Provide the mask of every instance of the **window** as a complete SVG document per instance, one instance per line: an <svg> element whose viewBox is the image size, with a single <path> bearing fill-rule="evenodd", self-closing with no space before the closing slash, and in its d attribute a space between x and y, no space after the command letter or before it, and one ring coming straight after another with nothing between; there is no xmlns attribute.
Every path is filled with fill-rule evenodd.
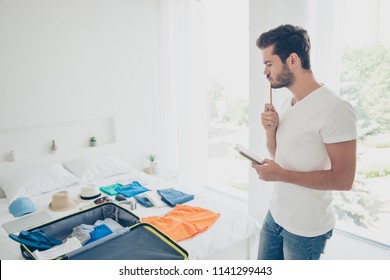
<svg viewBox="0 0 390 280"><path fill-rule="evenodd" d="M358 164L356 180L353 190L346 192L334 192L336 213L338 218L337 227L341 229L389 246L390 240L390 110L389 102L390 90L390 18L386 12L390 10L390 2L385 0L340 0L340 13L334 13L334 17L341 16L341 35L341 56L340 95L353 105L358 117ZM249 16L248 1L232 0L203 0L205 11L204 18L205 41L207 51L209 107L209 130L208 185L246 190L248 182L248 163L240 158L233 149L236 142L248 147L249 138L248 125L249 73L249 58L248 34ZM309 26L314 30L330 30L319 21Z"/></svg>
<svg viewBox="0 0 390 280"><path fill-rule="evenodd" d="M248 130L249 68L249 32L248 28L249 20L249 2L241 0L204 0L204 25L207 54L207 88L209 96L209 140L208 145L209 149L208 166L208 185L214 187L231 188L247 190L248 178L248 162L240 158L234 148L235 144L239 143L248 146Z"/></svg>
<svg viewBox="0 0 390 280"><path fill-rule="evenodd" d="M390 19L386 11L390 10L390 1L376 0L344 0L341 13L343 17L342 68L340 80L340 95L352 104L358 117L358 164L356 180L352 192L335 192L335 205L338 218L337 227L390 246L390 123L390 109L389 105L390 87ZM360 16L365 15L364 21Z"/></svg>

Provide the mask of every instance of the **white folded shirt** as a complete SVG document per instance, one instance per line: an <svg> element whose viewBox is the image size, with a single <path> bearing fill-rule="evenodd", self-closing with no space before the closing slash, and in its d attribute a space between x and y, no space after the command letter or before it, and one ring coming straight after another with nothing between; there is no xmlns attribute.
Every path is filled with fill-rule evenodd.
<svg viewBox="0 0 390 280"><path fill-rule="evenodd" d="M36 258L40 260L45 260L54 259L58 257L68 253L82 247L82 246L80 242L77 238L78 237L72 237L67 239L66 240L63 244L62 244L54 246L51 248L44 251L40 251L36 250L33 252Z"/></svg>
<svg viewBox="0 0 390 280"><path fill-rule="evenodd" d="M154 206L154 207L158 208L163 207L168 205L163 201L161 199L161 195L155 190L151 191L145 192L145 196Z"/></svg>

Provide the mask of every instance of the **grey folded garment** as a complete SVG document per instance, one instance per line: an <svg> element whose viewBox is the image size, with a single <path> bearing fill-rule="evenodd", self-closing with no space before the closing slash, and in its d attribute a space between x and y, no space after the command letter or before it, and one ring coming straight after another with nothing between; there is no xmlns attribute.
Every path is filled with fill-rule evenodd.
<svg viewBox="0 0 390 280"><path fill-rule="evenodd" d="M92 225L81 224L83 225L75 226L77 227L73 228L72 233L67 237L69 238L76 237L80 242L83 245L88 242L91 238L89 233L96 227Z"/></svg>

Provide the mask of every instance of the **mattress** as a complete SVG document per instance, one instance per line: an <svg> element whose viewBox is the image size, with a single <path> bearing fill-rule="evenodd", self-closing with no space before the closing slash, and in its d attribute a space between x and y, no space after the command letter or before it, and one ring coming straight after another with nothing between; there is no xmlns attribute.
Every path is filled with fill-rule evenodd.
<svg viewBox="0 0 390 280"><path fill-rule="evenodd" d="M119 181L136 180L146 187L151 190L158 190L168 188L172 188L190 193L194 195L194 199L185 203L185 205L200 207L213 211L220 215L217 221L209 228L205 231L193 237L178 242L189 254L189 259L195 260L202 259L207 259L214 254L220 252L249 238L258 236L260 229L259 223L252 217L248 214L246 209L239 209L227 201L224 196L204 187L200 187L195 190L186 190L175 184L162 180L139 171L134 170L130 173L117 175L94 181L97 186L105 186L117 183ZM59 190L54 191L31 197L37 209L37 213L45 212L53 219L59 218L76 212L83 208L88 207L91 202L80 202L77 208L63 212L55 212L50 210L48 206L51 201L53 193ZM0 259L5 260L12 260L23 259L20 251L19 244L8 237L8 234L3 225L0 229ZM131 210L134 214L141 218L153 216L161 216L166 214L173 208L168 206L147 208L137 203L136 209ZM0 201L0 224L16 220L8 211L9 200L3 197ZM65 188L71 196L77 197L80 192L81 184L75 184Z"/></svg>

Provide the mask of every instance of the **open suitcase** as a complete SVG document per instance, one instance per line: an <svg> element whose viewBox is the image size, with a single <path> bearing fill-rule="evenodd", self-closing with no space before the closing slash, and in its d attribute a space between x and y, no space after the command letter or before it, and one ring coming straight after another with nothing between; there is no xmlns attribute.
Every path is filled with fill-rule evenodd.
<svg viewBox="0 0 390 280"><path fill-rule="evenodd" d="M27 230L29 231L38 230L43 231L46 235L58 240L65 240L72 232L73 228L82 224L86 224L93 225L96 221L111 218L125 228L121 231L112 233L82 247L58 257L55 259L84 260L168 260L180 260L187 259L188 255L187 251L151 224L142 223L138 217L126 209L113 203L107 202L81 211ZM21 243L21 253L25 259L37 259L33 253L35 248Z"/></svg>

